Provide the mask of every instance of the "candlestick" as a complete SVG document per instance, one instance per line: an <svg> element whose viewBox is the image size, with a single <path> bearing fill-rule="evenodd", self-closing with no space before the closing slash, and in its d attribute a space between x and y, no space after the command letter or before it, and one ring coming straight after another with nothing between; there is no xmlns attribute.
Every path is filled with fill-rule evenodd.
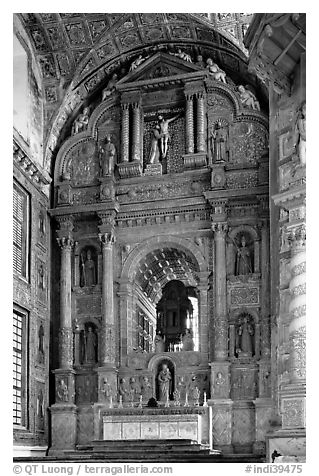
<svg viewBox="0 0 319 476"><path fill-rule="evenodd" d="M209 405L207 403L206 392L204 392L204 396L203 407L207 407Z"/></svg>
<svg viewBox="0 0 319 476"><path fill-rule="evenodd" d="M123 408L122 396L120 396L119 399L119 403L118 408Z"/></svg>
<svg viewBox="0 0 319 476"><path fill-rule="evenodd" d="M185 396L185 400L184 407L188 407L189 406L188 401L188 393L186 392Z"/></svg>

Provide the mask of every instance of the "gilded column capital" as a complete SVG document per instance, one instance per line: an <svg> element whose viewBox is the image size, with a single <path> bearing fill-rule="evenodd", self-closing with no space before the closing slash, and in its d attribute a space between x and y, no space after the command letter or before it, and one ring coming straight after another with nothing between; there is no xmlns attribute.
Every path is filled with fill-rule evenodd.
<svg viewBox="0 0 319 476"><path fill-rule="evenodd" d="M114 204L114 208L102 212L98 212L98 216L100 220L99 229L100 233L111 232L113 232L115 225L115 220L118 209Z"/></svg>
<svg viewBox="0 0 319 476"><path fill-rule="evenodd" d="M107 232L98 234L99 240L101 243L103 248L106 247L111 247L115 242L115 237L113 232L111 231Z"/></svg>
<svg viewBox="0 0 319 476"><path fill-rule="evenodd" d="M75 243L73 239L74 238L63 236L61 237L57 237L57 242L62 250L71 250L73 247Z"/></svg>
<svg viewBox="0 0 319 476"><path fill-rule="evenodd" d="M228 224L225 222L220 222L216 223L212 223L211 228L212 226L212 230L215 234L222 235L226 235L226 234L228 230Z"/></svg>

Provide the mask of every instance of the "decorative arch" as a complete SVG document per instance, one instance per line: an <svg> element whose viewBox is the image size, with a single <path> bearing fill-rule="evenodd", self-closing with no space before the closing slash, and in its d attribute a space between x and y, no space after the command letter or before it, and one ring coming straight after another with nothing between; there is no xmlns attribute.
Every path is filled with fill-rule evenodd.
<svg viewBox="0 0 319 476"><path fill-rule="evenodd" d="M230 237L233 241L235 239L238 234L242 232L246 232L249 233L253 240L254 241L258 241L260 238L259 234L255 228L249 225L241 225L236 227L231 229L232 230L228 233L229 239Z"/></svg>
<svg viewBox="0 0 319 476"><path fill-rule="evenodd" d="M172 235L160 235L149 239L145 240L135 247L129 254L124 264L121 276L121 280L126 281L132 281L134 273L140 260L149 253L158 249L164 246L168 246L179 249L191 255L198 267L200 272L208 270L207 263L198 245L186 238L176 237Z"/></svg>
<svg viewBox="0 0 319 476"><path fill-rule="evenodd" d="M229 320L234 323L237 321L238 317L242 314L250 314L253 318L255 323L259 323L259 313L257 309L253 308L242 307L231 311L230 314L230 318Z"/></svg>

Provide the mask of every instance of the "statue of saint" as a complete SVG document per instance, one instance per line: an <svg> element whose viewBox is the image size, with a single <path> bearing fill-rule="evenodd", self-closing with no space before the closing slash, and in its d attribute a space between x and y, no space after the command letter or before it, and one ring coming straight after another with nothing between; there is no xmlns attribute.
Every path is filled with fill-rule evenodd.
<svg viewBox="0 0 319 476"><path fill-rule="evenodd" d="M138 68L147 58L143 58L142 54L140 54L137 59L134 60L131 65L129 71L132 71Z"/></svg>
<svg viewBox="0 0 319 476"><path fill-rule="evenodd" d="M113 93L115 90L115 86L117 82L118 78L117 74L115 72L112 77L109 81L105 89L103 89L102 94L102 101L103 101L113 94Z"/></svg>
<svg viewBox="0 0 319 476"><path fill-rule="evenodd" d="M129 388L126 382L125 378L121 378L119 385L119 394L122 398L123 403L125 403L129 401Z"/></svg>
<svg viewBox="0 0 319 476"><path fill-rule="evenodd" d="M216 125L212 126L211 133L211 149L212 157L214 162L226 161L229 152L228 143L228 127L223 125L221 121L218 121Z"/></svg>
<svg viewBox="0 0 319 476"><path fill-rule="evenodd" d="M194 343L193 336L191 330L192 329L186 329L186 331L182 338L182 345L183 343L182 350L185 351L193 351L194 349Z"/></svg>
<svg viewBox="0 0 319 476"><path fill-rule="evenodd" d="M238 329L239 341L240 350L245 353L250 354L252 354L253 347L253 343L252 341L254 333L254 329L253 327L249 322L247 317L245 316L242 323L239 327Z"/></svg>
<svg viewBox="0 0 319 476"><path fill-rule="evenodd" d="M176 54L171 52L170 54L180 58L181 59L188 62L192 63L192 60L190 55L185 52L183 52L179 47Z"/></svg>
<svg viewBox="0 0 319 476"><path fill-rule="evenodd" d="M110 384L108 383L107 378L104 378L103 381L101 388L101 392L105 401L109 401L111 396L113 396L112 388Z"/></svg>
<svg viewBox="0 0 319 476"><path fill-rule="evenodd" d="M206 68L207 68L208 71L210 76L212 77L212 79L226 83L226 74L216 63L215 64L211 58L208 58L206 62L207 64Z"/></svg>
<svg viewBox="0 0 319 476"><path fill-rule="evenodd" d="M250 252L247 246L246 248L246 241L244 236L242 236L241 243L241 248L238 248L237 252L236 269L236 275L244 275L252 273L252 267L250 253Z"/></svg>
<svg viewBox="0 0 319 476"><path fill-rule="evenodd" d="M85 107L83 110L82 114L79 115L75 120L72 127L72 135L73 135L77 134L86 130L88 125L89 119L89 107Z"/></svg>
<svg viewBox="0 0 319 476"><path fill-rule="evenodd" d="M187 385L184 379L184 378L183 374L179 379L177 386L180 394L180 399L184 401L185 399L186 393L186 389Z"/></svg>
<svg viewBox="0 0 319 476"><path fill-rule="evenodd" d="M139 400L139 397L141 393L141 389L139 384L134 377L131 377L130 380L130 384L129 393L132 399L132 401L136 401Z"/></svg>
<svg viewBox="0 0 319 476"><path fill-rule="evenodd" d="M240 94L240 99L243 105L249 108L260 111L260 106L258 101L256 97L250 90L246 89L245 88L245 87L241 85L237 87Z"/></svg>
<svg viewBox="0 0 319 476"><path fill-rule="evenodd" d="M87 363L95 363L96 361L96 349L97 341L95 333L93 331L93 327L89 326L85 336L85 357L84 361Z"/></svg>
<svg viewBox="0 0 319 476"><path fill-rule="evenodd" d="M166 402L169 398L169 396L171 388L171 381L172 379L170 371L168 368L167 364L163 363L162 365L162 369L159 374L158 376L159 388L159 401L164 402Z"/></svg>
<svg viewBox="0 0 319 476"><path fill-rule="evenodd" d="M202 55L198 55L197 57L197 61L196 61L195 65L202 69L205 69L206 66Z"/></svg>
<svg viewBox="0 0 319 476"><path fill-rule="evenodd" d="M160 153L159 145L159 141L161 138L160 126L158 123L152 131L151 147L149 156L148 163L152 164L155 163L159 163Z"/></svg>
<svg viewBox="0 0 319 476"><path fill-rule="evenodd" d="M295 128L296 139L295 144L297 149L300 162L303 167L306 163L306 103L303 104L299 111Z"/></svg>
<svg viewBox="0 0 319 476"><path fill-rule="evenodd" d="M180 392L178 389L175 389L173 393L174 401L176 406L180 406L180 401L181 397Z"/></svg>
<svg viewBox="0 0 319 476"><path fill-rule="evenodd" d="M223 388L226 382L226 380L222 373L223 372L217 372L214 388L214 394L217 396L222 396L223 394Z"/></svg>
<svg viewBox="0 0 319 476"><path fill-rule="evenodd" d="M64 379L61 379L59 382L57 390L57 395L60 401L64 401L67 402L69 398L69 394L67 385L64 381Z"/></svg>
<svg viewBox="0 0 319 476"><path fill-rule="evenodd" d="M162 158L166 158L168 149L168 143L170 139L169 130L168 132L168 127L171 122L175 120L180 116L178 115L177 115L169 119L165 120L163 116L159 114L158 118L160 129L160 135L161 133L160 142L160 147Z"/></svg>
<svg viewBox="0 0 319 476"><path fill-rule="evenodd" d="M82 252L81 257L81 274L80 285L81 287L86 286L91 286L96 284L96 270L94 261L92 258L92 254L90 250L88 250L86 255L86 259L84 263L84 257Z"/></svg>
<svg viewBox="0 0 319 476"><path fill-rule="evenodd" d="M115 160L116 156L116 148L114 144L112 143L110 134L109 133L106 137L106 141L104 145L103 144L100 146L99 153L99 157L100 165L102 173L102 176L111 176L114 169Z"/></svg>
<svg viewBox="0 0 319 476"><path fill-rule="evenodd" d="M151 384L147 376L144 376L142 382L141 389L141 393L143 400L143 401L147 401L151 398L153 393Z"/></svg>
<svg viewBox="0 0 319 476"><path fill-rule="evenodd" d="M154 341L155 352L157 353L164 352L165 350L165 343L164 338L161 333L161 331L156 331L156 335Z"/></svg>

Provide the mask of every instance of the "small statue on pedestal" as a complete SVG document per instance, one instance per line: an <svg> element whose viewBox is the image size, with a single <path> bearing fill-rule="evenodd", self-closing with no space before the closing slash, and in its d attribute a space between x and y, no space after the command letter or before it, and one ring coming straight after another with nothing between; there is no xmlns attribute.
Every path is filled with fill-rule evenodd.
<svg viewBox="0 0 319 476"><path fill-rule="evenodd" d="M166 402L169 397L171 386L171 381L172 379L170 371L168 368L167 364L163 363L162 365L162 369L159 374L158 376L159 388L159 401L164 402Z"/></svg>
<svg viewBox="0 0 319 476"><path fill-rule="evenodd" d="M100 146L99 153L99 159L101 171L103 177L112 175L116 159L116 149L115 145L111 141L111 136L109 133L106 137L106 142Z"/></svg>
<svg viewBox="0 0 319 476"><path fill-rule="evenodd" d="M161 331L157 330L159 331L156 331L156 335L154 341L155 352L158 353L164 352L165 350L165 341L163 336L162 335Z"/></svg>
<svg viewBox="0 0 319 476"><path fill-rule="evenodd" d="M227 160L229 152L228 139L229 139L228 134L228 127L224 125L221 121L218 121L217 124L212 126L211 131L211 149L212 157L214 162L222 162Z"/></svg>
<svg viewBox="0 0 319 476"><path fill-rule="evenodd" d="M147 376L144 376L142 381L141 390L141 394L143 401L147 401L151 398L153 393L152 391L152 387Z"/></svg>
<svg viewBox="0 0 319 476"><path fill-rule="evenodd" d="M238 88L240 95L240 100L245 107L260 111L260 106L258 101L256 97L251 91L247 89L242 85L238 86Z"/></svg>
<svg viewBox="0 0 319 476"><path fill-rule="evenodd" d="M203 59L203 56L202 55L198 55L197 57L197 61L196 61L195 65L202 69L205 69L206 67L205 63Z"/></svg>
<svg viewBox="0 0 319 476"><path fill-rule="evenodd" d="M107 402L111 403L112 395L112 389L110 384L108 383L107 378L104 378L102 384L101 389L101 393L103 396L105 402Z"/></svg>
<svg viewBox="0 0 319 476"><path fill-rule="evenodd" d="M214 396L223 396L223 388L226 382L226 380L223 375L222 372L217 372L216 378L214 384Z"/></svg>
<svg viewBox="0 0 319 476"><path fill-rule="evenodd" d="M182 338L182 350L185 351L194 351L194 343L193 336L191 330L192 329L186 329L186 332Z"/></svg>
<svg viewBox="0 0 319 476"><path fill-rule="evenodd" d="M298 113L297 120L295 128L295 132L296 136L295 144L298 154L300 162L302 166L306 165L306 103L304 102L300 109Z"/></svg>
<svg viewBox="0 0 319 476"><path fill-rule="evenodd" d="M134 377L131 377L130 380L130 394L133 393L133 401L137 401L138 400L141 393L141 389L139 384Z"/></svg>
<svg viewBox="0 0 319 476"><path fill-rule="evenodd" d="M129 398L130 394L128 386L126 382L125 378L121 378L119 386L119 394L121 398L122 396L122 401L123 403L127 403L130 399Z"/></svg>
<svg viewBox="0 0 319 476"><path fill-rule="evenodd" d="M174 401L174 405L176 406L180 406L180 400L181 396L180 395L180 391L177 389L175 389L173 393Z"/></svg>
<svg viewBox="0 0 319 476"><path fill-rule="evenodd" d="M77 134L86 130L88 125L89 119L89 107L85 107L82 114L79 114L79 115L75 120L72 127L72 133L70 134L74 135Z"/></svg>

